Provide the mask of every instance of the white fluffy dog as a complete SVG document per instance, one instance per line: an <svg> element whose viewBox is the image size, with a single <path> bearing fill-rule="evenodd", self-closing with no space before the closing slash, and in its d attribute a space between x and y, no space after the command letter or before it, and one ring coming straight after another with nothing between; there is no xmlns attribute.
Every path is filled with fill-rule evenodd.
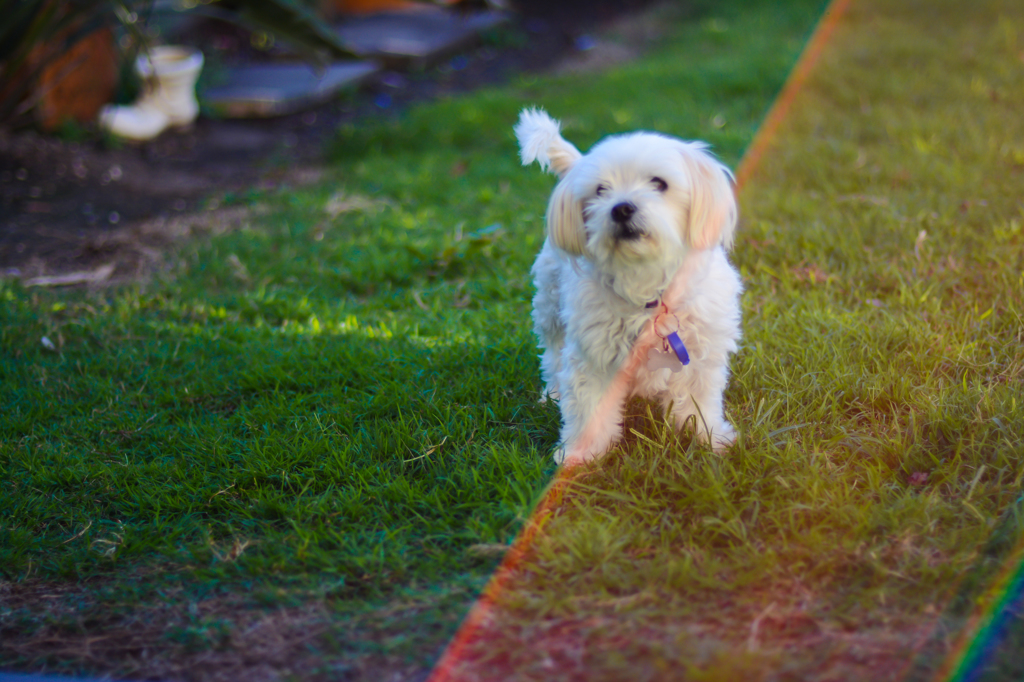
<svg viewBox="0 0 1024 682"><path fill-rule="evenodd" d="M730 171L707 152L707 146L645 131L607 137L583 155L560 135L560 125L543 111L526 109L515 128L524 165L537 161L560 177L547 208L547 239L532 269L536 288L533 304L534 327L543 351L541 364L546 396L559 400L563 423L557 461L569 466L601 456L621 437L623 405L632 394L659 401L680 430L692 421L696 436L720 451L734 443L735 432L723 414L723 394L728 378L728 359L740 337L740 277L725 255L731 245L738 214Z"/></svg>

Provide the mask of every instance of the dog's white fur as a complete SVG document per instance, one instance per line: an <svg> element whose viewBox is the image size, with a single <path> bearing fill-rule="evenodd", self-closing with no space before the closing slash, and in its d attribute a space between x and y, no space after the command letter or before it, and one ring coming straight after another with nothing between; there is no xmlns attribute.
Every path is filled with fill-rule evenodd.
<svg viewBox="0 0 1024 682"><path fill-rule="evenodd" d="M559 124L541 110L524 109L515 128L524 166L535 161L560 177L547 208L547 239L532 269L536 290L533 305L534 328L544 352L540 359L546 395L559 401L563 424L556 460L568 466L601 456L621 437L623 404L632 394L659 401L680 430L689 422L696 425L695 435L720 451L733 444L736 434L724 415L722 395L728 381L728 359L740 337L740 277L727 258L738 216L730 171L709 153L706 146L646 131L607 137L583 155L561 136ZM692 361L680 371L647 369L647 352L673 329L681 336ZM627 203L636 212L623 221L623 208L612 210ZM664 305L653 309L644 306L656 300Z"/></svg>

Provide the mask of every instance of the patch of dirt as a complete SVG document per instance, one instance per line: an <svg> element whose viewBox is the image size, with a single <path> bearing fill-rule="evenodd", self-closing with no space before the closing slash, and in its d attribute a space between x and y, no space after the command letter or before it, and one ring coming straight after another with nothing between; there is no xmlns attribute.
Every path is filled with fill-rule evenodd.
<svg viewBox="0 0 1024 682"><path fill-rule="evenodd" d="M519 0L516 19L493 40L424 71L413 73L385 72L350 99L335 101L292 115L260 120L215 120L201 117L189 131L166 133L150 143L111 145L93 130L77 142L29 131L0 133L0 277L31 278L69 272L91 271L114 262L113 282L138 276L158 261L156 246L148 240L133 241L133 236L145 233L141 226L158 221L168 224L201 210L210 196L257 187L264 190L297 185L316 176L325 143L340 125L383 115L391 117L413 103L503 82L523 72L582 72L613 67L634 58L657 33L657 21L640 14L652 0L572 0L565 2Z"/></svg>
<svg viewBox="0 0 1024 682"><path fill-rule="evenodd" d="M576 46L586 48L572 51L561 58L550 70L557 74L591 73L604 71L630 62L640 57L648 46L663 37L667 16L680 10L678 5L661 4L645 11L617 19L595 34L588 34L577 39Z"/></svg>
<svg viewBox="0 0 1024 682"><path fill-rule="evenodd" d="M29 581L17 584L0 582L0 667L52 674L75 672L141 680L205 682L273 682L284 678L337 682L364 681L421 682L431 671L426 662L438 655L473 596L464 588L455 588L424 598L395 601L376 611L346 614L334 608L329 599L307 599L300 606L260 607L243 595L219 596L196 599L173 587L164 592L162 601L126 607L119 598L100 597L102 586ZM420 628L417 621L423 613L456 602L459 606L444 617L444 627Z"/></svg>
<svg viewBox="0 0 1024 682"><path fill-rule="evenodd" d="M502 679L579 682L632 679L672 682L683 679L793 680L824 682L863 680L893 682L902 679L909 663L934 631L938 621L937 613L913 617L898 612L861 618L855 627L829 616L821 604L793 602L782 597L766 607L709 601L703 608L689 604L684 615L666 615L664 602L653 596L648 601L638 597L611 599L590 598L574 607L571 617L546 616L498 608L484 618L446 679L469 682Z"/></svg>

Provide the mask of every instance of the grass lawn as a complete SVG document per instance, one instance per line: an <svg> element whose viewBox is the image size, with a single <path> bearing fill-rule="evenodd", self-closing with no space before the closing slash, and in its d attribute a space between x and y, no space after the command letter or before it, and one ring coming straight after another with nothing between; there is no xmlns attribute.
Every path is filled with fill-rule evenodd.
<svg viewBox="0 0 1024 682"><path fill-rule="evenodd" d="M975 3L854 0L743 193L735 259L745 279L745 338L726 399L728 413L743 435L726 457L677 440L644 404L634 404L626 442L601 463L566 480L525 557L513 568L492 612L455 667L469 680L476 671L501 669L507 679L608 680L949 680L969 640L986 622L972 619L1002 597L1001 585L1020 584L1024 506L1024 123L1024 4L1010 0ZM1020 680L1020 608L1003 650L965 679Z"/></svg>
<svg viewBox="0 0 1024 682"><path fill-rule="evenodd" d="M529 266L543 239L542 216L551 179L519 165L511 128L522 105L541 104L564 121L567 135L584 148L608 133L643 127L709 141L731 166L739 159L823 7L819 0L728 2L686 12L668 5L655 15L664 36L644 58L605 74L553 78L525 77L509 86L417 107L398 119L339 131L326 179L316 186L220 197L210 205L242 219L241 229L193 242L167 256L168 269L145 283L93 291L39 289L0 279L0 669L188 679L235 679L258 671L271 677L383 679L385 674L416 676L434 661L551 478L559 418L553 405L538 405L539 371L529 320ZM849 424L862 393L889 389L884 354L853 344L821 367L817 344L829 334L861 334L858 315L872 315L892 348L912 355L936 335L906 328L902 293L876 292L888 307L848 310L856 285L816 282L813 267L838 278L837 264L800 244L815 234L810 226L789 230L786 211L810 215L809 194L770 211L752 205L738 256L750 281L748 337L729 402L735 422L748 434L733 458L717 459L656 436L654 451L640 445L614 455L589 484L595 501L617 489L633 500L638 475L681 489L736 471L740 481L766 480L743 494L782 498L775 474L799 488L824 485L825 442L847 461L877 459L881 478L897 461L855 454L901 443L896 417L881 407L840 439L834 424ZM678 548L707 540L706 556L734 533L747 533L745 505L729 503L725 483L701 491L690 513L722 517ZM920 421L936 437L962 423L975 430L971 442L998 442L992 427L973 423L975 386L990 370L972 369L962 388L958 372L943 385L958 406L947 428ZM865 256L851 233L848 244L858 278L882 262L895 282L909 263L882 249ZM988 460L971 498L979 516L993 514L1001 459ZM634 514L597 502L570 512L604 515L608 539L634 522ZM973 444L962 467L930 478L928 491L971 478L978 461ZM629 538L587 551L614 570L638 543ZM685 501L676 493L654 491L641 505L668 513ZM920 381L941 381L922 364L899 374L908 395ZM1006 322L1008 301L999 296L997 309L977 323L989 334ZM844 482L844 506L856 515L865 490ZM591 572L563 561L551 570L589 581ZM654 563L640 561L629 575L659 579ZM827 384L840 365L849 373L849 390ZM970 351L979 364L994 345L983 338ZM918 298L926 291L913 280L898 289ZM777 512L765 512L759 523L783 523ZM832 425L792 428L820 417ZM958 305L965 324L981 317ZM928 264L942 255L927 242ZM984 215L1003 215L993 199ZM929 307L945 294L930 288ZM814 206L832 206L823 193Z"/></svg>

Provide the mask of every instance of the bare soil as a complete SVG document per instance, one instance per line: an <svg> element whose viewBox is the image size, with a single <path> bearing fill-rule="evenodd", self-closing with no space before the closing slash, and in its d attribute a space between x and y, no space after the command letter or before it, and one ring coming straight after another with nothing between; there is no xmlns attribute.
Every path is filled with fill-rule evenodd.
<svg viewBox="0 0 1024 682"><path fill-rule="evenodd" d="M166 589L161 600L131 605L111 594L100 579L78 585L34 580L13 584L0 581L0 670L55 674L90 674L115 679L212 682L271 682L285 678L319 681L420 682L430 671L424 661L439 652L473 596L464 588L454 588L419 599L396 598L386 608L350 613L341 612L330 599L311 597L297 605L258 607L250 595L238 594L195 597L176 587ZM417 622L429 611L433 627L425 629Z"/></svg>
<svg viewBox="0 0 1024 682"><path fill-rule="evenodd" d="M449 672L447 679L471 682L502 679L580 682L632 679L672 682L685 679L733 679L753 682L782 681L840 682L846 680L872 680L879 682L903 681L912 662L925 644L935 638L939 617L935 612L909 615L896 609L875 608L870 615L858 613L856 629L847 619L833 617L828 606L817 601L811 593L788 586L773 586L767 606L754 600L740 605L728 599L696 599L686 614L667 620L655 594L642 594L619 598L580 596L576 601L583 616L544 616L499 606L484 617ZM530 587L513 586L513 593Z"/></svg>

